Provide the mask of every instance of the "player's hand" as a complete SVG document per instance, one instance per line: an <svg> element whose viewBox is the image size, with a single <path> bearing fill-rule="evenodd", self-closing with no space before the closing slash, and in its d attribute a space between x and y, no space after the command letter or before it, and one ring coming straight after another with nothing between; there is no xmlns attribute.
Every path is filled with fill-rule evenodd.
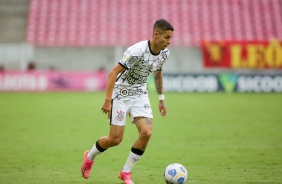
<svg viewBox="0 0 282 184"><path fill-rule="evenodd" d="M105 101L101 109L103 113L108 114L108 120L110 118L111 112L110 113L111 107L111 100L105 99Z"/></svg>
<svg viewBox="0 0 282 184"><path fill-rule="evenodd" d="M165 116L167 112L167 108L164 100L159 100L158 107L159 105L159 109L161 116L165 117L163 116Z"/></svg>

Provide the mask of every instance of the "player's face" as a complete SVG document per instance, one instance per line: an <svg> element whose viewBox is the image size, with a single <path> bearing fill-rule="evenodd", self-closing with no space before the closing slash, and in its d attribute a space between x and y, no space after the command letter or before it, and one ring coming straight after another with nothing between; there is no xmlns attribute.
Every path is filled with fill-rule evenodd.
<svg viewBox="0 0 282 184"><path fill-rule="evenodd" d="M169 30L168 30L161 32L157 32L156 35L156 42L160 50L164 50L171 42L171 39L173 35L173 31Z"/></svg>

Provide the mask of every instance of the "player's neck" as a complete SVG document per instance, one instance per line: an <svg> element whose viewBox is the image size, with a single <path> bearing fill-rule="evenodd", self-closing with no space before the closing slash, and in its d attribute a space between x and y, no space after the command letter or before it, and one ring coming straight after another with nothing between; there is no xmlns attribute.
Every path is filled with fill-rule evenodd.
<svg viewBox="0 0 282 184"><path fill-rule="evenodd" d="M159 54L161 50L157 47L154 40L152 38L149 42L150 52L151 50L152 54L157 55Z"/></svg>

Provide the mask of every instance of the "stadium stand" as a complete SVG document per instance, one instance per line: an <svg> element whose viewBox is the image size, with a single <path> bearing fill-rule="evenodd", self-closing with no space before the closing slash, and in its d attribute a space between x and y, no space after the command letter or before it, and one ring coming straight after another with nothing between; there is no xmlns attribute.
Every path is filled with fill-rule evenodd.
<svg viewBox="0 0 282 184"><path fill-rule="evenodd" d="M278 0L189 0L113 0L31 0L29 7L29 14L27 30L27 42L37 45L50 46L104 46L129 45L135 42L143 39L147 39L151 31L151 26L156 19L161 18L167 19L173 23L175 28L175 36L173 42L173 46L199 46L203 40L211 40L215 41L226 40L249 40L256 41L273 39L274 38L282 40L282 1Z"/></svg>
<svg viewBox="0 0 282 184"><path fill-rule="evenodd" d="M29 0L20 0L22 1L14 0L0 0L0 43L20 43L25 41L26 23L27 22L26 18L28 14L28 4Z"/></svg>

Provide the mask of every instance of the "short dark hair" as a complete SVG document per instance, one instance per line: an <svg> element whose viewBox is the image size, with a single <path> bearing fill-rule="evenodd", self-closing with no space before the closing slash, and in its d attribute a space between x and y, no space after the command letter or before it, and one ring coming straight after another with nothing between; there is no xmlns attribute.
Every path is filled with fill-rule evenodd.
<svg viewBox="0 0 282 184"><path fill-rule="evenodd" d="M153 30L158 29L165 30L163 31L169 30L174 31L174 29L172 25L167 21L164 19L160 19L156 21L153 27Z"/></svg>

